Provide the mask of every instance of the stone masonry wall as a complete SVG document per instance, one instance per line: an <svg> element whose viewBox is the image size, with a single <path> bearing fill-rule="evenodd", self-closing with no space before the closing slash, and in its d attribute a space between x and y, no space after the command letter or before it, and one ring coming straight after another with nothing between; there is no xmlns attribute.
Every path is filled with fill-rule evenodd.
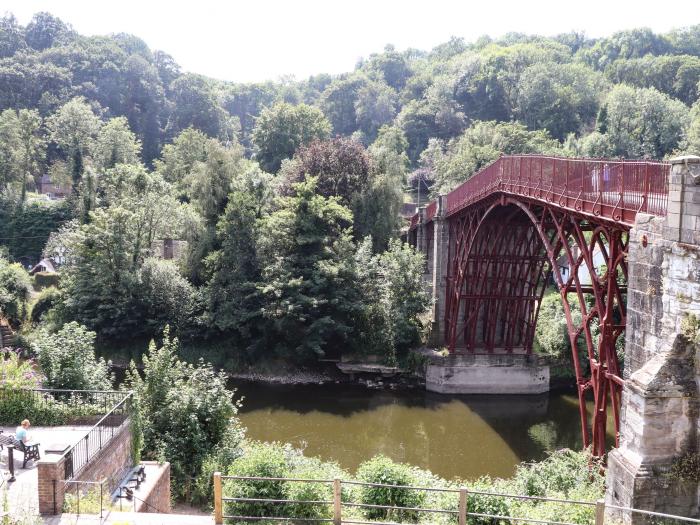
<svg viewBox="0 0 700 525"><path fill-rule="evenodd" d="M700 453L700 360L697 343L686 333L689 316L700 316L700 184L700 157L686 157L672 161L668 216L660 219L640 213L630 234L625 361L625 384L622 403L620 447L609 453L606 500L610 504L698 518L700 514L700 483L691 479L682 479L672 473L680 458ZM640 515L612 512L612 518L627 523L639 523L647 521Z"/></svg>

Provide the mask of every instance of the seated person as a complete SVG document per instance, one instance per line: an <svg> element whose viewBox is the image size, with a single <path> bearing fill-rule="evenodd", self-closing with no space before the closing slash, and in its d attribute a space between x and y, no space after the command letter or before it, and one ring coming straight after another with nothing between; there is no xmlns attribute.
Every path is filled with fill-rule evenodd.
<svg viewBox="0 0 700 525"><path fill-rule="evenodd" d="M25 444L29 443L30 439L29 437L28 430L30 426L30 423L28 419L24 419L21 423L17 428L15 434L15 439Z"/></svg>

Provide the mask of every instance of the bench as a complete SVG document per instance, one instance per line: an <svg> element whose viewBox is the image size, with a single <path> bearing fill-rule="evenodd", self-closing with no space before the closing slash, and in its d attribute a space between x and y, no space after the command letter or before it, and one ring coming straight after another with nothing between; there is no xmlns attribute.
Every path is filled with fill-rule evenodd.
<svg viewBox="0 0 700 525"><path fill-rule="evenodd" d="M13 445L15 449L23 453L24 457L22 469L25 469L28 461L33 460L40 460L39 443L30 442L26 444L17 440L12 436L0 433L0 447L7 445Z"/></svg>

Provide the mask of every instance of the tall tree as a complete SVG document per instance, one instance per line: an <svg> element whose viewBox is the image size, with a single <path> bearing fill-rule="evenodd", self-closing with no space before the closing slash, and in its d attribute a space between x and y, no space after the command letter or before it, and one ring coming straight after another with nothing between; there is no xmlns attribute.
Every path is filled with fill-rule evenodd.
<svg viewBox="0 0 700 525"><path fill-rule="evenodd" d="M65 104L54 114L47 119L47 125L50 140L57 144L69 161L72 180L72 191L75 196L79 193L85 167L85 156L90 155L94 147L96 138L102 124L100 120L95 114L85 98L76 97Z"/></svg>
<svg viewBox="0 0 700 525"><path fill-rule="evenodd" d="M259 288L263 298L262 312L268 324L265 331L277 354L299 362L308 362L322 356L330 349L344 343L352 330L352 320L361 306L354 280L353 246L350 229L352 218L350 210L340 204L337 197L323 197L316 192L316 179L312 177L295 186L295 195L281 198L276 212L262 219L259 247L259 252L262 281Z"/></svg>
<svg viewBox="0 0 700 525"><path fill-rule="evenodd" d="M21 173L21 195L20 202L24 203L26 199L26 192L28 183L39 177L41 165L44 159L45 149L45 142L41 132L42 121L38 111L23 109L18 111L18 135L20 148L18 157L19 169Z"/></svg>
<svg viewBox="0 0 700 525"><path fill-rule="evenodd" d="M252 138L255 148L255 156L264 170L273 173L278 171L284 159L292 157L297 148L308 144L315 140L328 138L330 131L330 124L319 110L305 104L293 105L286 103L279 103L263 110L256 123Z"/></svg>
<svg viewBox="0 0 700 525"><path fill-rule="evenodd" d="M103 171L113 168L118 164L138 164L140 160L141 144L136 138L135 134L130 130L126 117L116 117L111 119L99 130L94 149L94 156L97 167Z"/></svg>

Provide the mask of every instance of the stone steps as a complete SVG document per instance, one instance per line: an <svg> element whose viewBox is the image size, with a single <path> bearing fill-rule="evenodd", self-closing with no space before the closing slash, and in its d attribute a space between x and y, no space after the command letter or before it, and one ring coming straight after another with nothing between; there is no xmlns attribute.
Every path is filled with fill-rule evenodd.
<svg viewBox="0 0 700 525"><path fill-rule="evenodd" d="M8 347L14 345L15 341L15 335L11 328L6 323L4 320L0 320L0 348Z"/></svg>

